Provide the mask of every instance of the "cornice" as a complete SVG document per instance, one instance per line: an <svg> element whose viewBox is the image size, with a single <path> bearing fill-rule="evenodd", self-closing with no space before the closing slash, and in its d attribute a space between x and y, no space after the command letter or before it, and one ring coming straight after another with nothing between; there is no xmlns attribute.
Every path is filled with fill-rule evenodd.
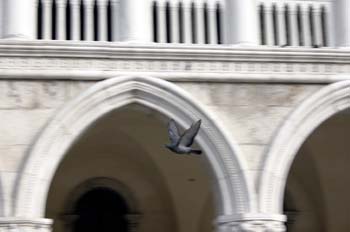
<svg viewBox="0 0 350 232"><path fill-rule="evenodd" d="M38 56L57 57L68 57L75 58L79 57L90 58L121 58L144 59L161 59L184 60L227 61L256 61L301 62L350 63L350 48L320 48L316 49L295 47L286 48L270 47L266 46L250 47L223 45L196 45L174 44L157 44L153 43L145 44L121 42L109 42L69 41L48 41L36 40L32 41L24 40L0 40L0 56L21 56L34 57Z"/></svg>
<svg viewBox="0 0 350 232"><path fill-rule="evenodd" d="M261 46L257 47L241 47L210 45L150 44L95 42L49 41L0 40L0 79L62 79L99 80L122 75L148 75L172 81L239 82L282 82L305 83L329 83L349 79L350 69L350 49L330 48L311 49L299 48L277 48Z"/></svg>

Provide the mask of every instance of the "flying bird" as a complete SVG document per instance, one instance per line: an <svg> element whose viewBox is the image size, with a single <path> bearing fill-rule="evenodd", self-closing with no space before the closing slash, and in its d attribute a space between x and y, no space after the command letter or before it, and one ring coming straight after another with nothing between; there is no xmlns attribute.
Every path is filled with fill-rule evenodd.
<svg viewBox="0 0 350 232"><path fill-rule="evenodd" d="M191 125L192 126L188 129L180 136L178 129L174 120L172 118L169 122L168 127L168 131L169 135L170 143L165 145L168 149L175 153L180 154L194 154L199 155L203 152L200 150L192 149L191 147L198 132L200 128L201 123L201 119Z"/></svg>

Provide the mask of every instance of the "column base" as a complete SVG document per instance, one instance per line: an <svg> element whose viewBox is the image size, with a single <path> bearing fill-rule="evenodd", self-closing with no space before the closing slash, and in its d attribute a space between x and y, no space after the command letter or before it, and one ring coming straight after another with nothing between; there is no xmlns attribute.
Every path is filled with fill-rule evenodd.
<svg viewBox="0 0 350 232"><path fill-rule="evenodd" d="M24 232L22 231L29 232L51 232L52 230L52 226L53 220L44 218L35 219L29 218L14 218L0 217L0 231L3 232Z"/></svg>
<svg viewBox="0 0 350 232"><path fill-rule="evenodd" d="M221 216L216 220L217 232L285 232L286 228L284 224L286 220L285 215L275 215L253 214L248 215L232 216Z"/></svg>

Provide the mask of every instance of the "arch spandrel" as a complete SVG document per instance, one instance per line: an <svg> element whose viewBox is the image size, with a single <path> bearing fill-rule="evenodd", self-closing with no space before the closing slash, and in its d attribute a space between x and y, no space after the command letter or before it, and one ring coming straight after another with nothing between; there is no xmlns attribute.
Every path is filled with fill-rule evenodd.
<svg viewBox="0 0 350 232"><path fill-rule="evenodd" d="M255 194L251 183L244 172L245 164L235 142L230 140L216 119L204 110L199 104L194 101L190 95L176 85L159 79L147 77L118 77L97 83L78 97L69 103L52 118L34 143L23 164L23 168L17 181L18 185L15 192L13 215L20 217L35 217L40 218L44 217L47 194L53 177L58 166L68 150L85 130L97 120L108 113L119 108L135 103L148 107L176 120L183 127L187 127L195 120L202 119L202 128L197 138L198 145L203 149L215 180L215 190L218 200L215 204L219 210L219 215L241 215L255 210Z"/></svg>

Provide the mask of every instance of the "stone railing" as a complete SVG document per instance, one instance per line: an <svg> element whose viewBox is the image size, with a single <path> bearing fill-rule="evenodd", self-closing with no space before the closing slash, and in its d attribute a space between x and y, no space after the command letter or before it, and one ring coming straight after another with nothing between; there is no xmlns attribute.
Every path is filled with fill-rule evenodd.
<svg viewBox="0 0 350 232"><path fill-rule="evenodd" d="M331 23L332 1L290 1L268 0L259 0L258 12L260 24L260 40L262 45L291 46L322 47L329 46L332 42Z"/></svg>
<svg viewBox="0 0 350 232"><path fill-rule="evenodd" d="M225 7L225 1L221 0L198 0L194 1L190 0L154 0L152 8L153 12L153 38L154 42L173 43L171 42L206 44L219 44L223 43L223 15Z"/></svg>

